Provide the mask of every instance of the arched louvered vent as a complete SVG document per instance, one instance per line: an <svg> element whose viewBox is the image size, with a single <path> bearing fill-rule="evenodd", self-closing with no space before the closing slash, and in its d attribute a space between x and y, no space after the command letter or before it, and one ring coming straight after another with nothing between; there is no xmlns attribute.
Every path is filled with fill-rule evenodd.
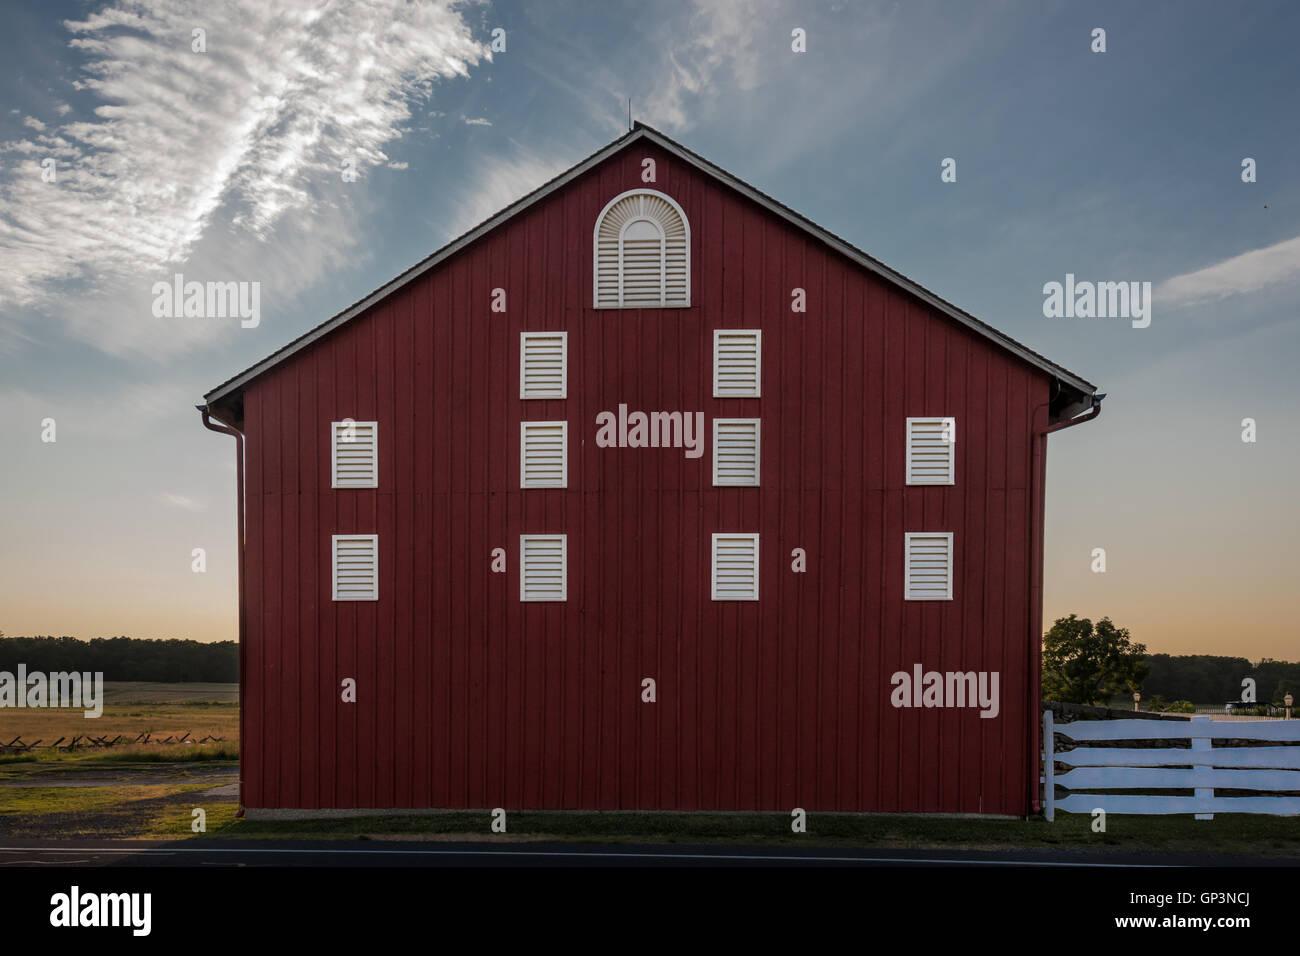
<svg viewBox="0 0 1300 956"><path fill-rule="evenodd" d="M620 195L609 203L598 218L594 234L594 303L596 308L678 308L690 305L689 248L689 225L680 207L669 196L650 190L635 190Z"/></svg>

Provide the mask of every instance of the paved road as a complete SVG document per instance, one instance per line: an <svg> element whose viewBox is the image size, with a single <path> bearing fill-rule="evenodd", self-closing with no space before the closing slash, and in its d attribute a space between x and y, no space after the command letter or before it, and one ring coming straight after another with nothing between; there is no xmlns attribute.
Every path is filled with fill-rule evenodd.
<svg viewBox="0 0 1300 956"><path fill-rule="evenodd" d="M884 866L929 867L939 866L1063 868L1297 865L1296 859L1269 859L1191 854L1144 854L1041 850L993 851L892 851L868 848L800 847L759 847L505 842L489 843L258 840L112 841L81 840L57 842L0 839L0 867L43 866L188 866L211 867L271 866L515 867L524 866Z"/></svg>

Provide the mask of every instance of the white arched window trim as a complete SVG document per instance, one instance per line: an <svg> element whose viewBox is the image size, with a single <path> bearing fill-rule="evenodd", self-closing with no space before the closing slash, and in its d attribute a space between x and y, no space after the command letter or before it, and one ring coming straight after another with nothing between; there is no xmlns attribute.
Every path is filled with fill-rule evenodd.
<svg viewBox="0 0 1300 956"><path fill-rule="evenodd" d="M612 198L603 208L597 218L593 230L593 271L592 302L594 308L682 308L691 306L691 256L690 225L683 209L672 197L656 190L638 188L625 191ZM640 216L630 219L620 227L618 245L618 303L600 305L600 235L601 227L611 209L629 197L638 195L659 198L669 205L680 219L684 232L684 301L667 303L668 282L667 273L668 240L663 225L652 217ZM634 225L642 222L650 223L658 233L660 246L661 301L658 306L637 305L623 305L624 252L626 232Z"/></svg>

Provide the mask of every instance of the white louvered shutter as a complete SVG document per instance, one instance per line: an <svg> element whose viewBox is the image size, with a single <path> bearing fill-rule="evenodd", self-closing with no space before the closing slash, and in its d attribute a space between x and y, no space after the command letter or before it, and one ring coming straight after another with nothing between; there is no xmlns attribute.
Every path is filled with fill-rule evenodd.
<svg viewBox="0 0 1300 956"><path fill-rule="evenodd" d="M378 535L332 535L333 597L334 601L378 601Z"/></svg>
<svg viewBox="0 0 1300 956"><path fill-rule="evenodd" d="M953 533L905 533L905 600L951 600L953 595Z"/></svg>
<svg viewBox="0 0 1300 956"><path fill-rule="evenodd" d="M520 600L525 602L540 601L565 601L567 597L567 572L566 535L520 535Z"/></svg>
<svg viewBox="0 0 1300 956"><path fill-rule="evenodd" d="M620 304L624 307L661 307L664 303L665 236L659 224L646 219L636 219L626 224L621 235L620 279L621 291Z"/></svg>
<svg viewBox="0 0 1300 956"><path fill-rule="evenodd" d="M520 488L563 488L567 486L567 421L539 421L535 422L521 422L520 459Z"/></svg>
<svg viewBox="0 0 1300 956"><path fill-rule="evenodd" d="M712 600L717 601L758 601L759 547L759 534L728 534L714 533L712 537Z"/></svg>
<svg viewBox="0 0 1300 956"><path fill-rule="evenodd" d="M714 330L714 376L713 397L760 397L761 379L761 332L757 330Z"/></svg>
<svg viewBox="0 0 1300 956"><path fill-rule="evenodd" d="M956 427L954 418L906 418L906 483L910 485L951 485L955 483L955 459Z"/></svg>
<svg viewBox="0 0 1300 956"><path fill-rule="evenodd" d="M718 486L758 486L760 482L760 419L715 419L713 433L713 485Z"/></svg>
<svg viewBox="0 0 1300 956"><path fill-rule="evenodd" d="M520 358L520 399L562 399L566 397L567 357L567 332L528 333L521 333Z"/></svg>
<svg viewBox="0 0 1300 956"><path fill-rule="evenodd" d="M331 488L374 488L378 486L377 422L356 422L347 419L331 423Z"/></svg>
<svg viewBox="0 0 1300 956"><path fill-rule="evenodd" d="M679 207L667 195L649 190L636 190L617 197L606 207L598 221L594 233L593 301L596 308L649 308L689 306L690 292L689 261L689 226Z"/></svg>

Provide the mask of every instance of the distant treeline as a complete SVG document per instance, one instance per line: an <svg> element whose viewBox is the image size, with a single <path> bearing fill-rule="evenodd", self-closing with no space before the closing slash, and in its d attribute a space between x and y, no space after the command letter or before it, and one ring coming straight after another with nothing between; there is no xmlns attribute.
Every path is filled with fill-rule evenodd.
<svg viewBox="0 0 1300 956"><path fill-rule="evenodd" d="M1243 678L1252 678L1256 681L1255 698L1259 703L1281 703L1282 696L1288 692L1300 699L1300 664L1264 658L1255 666L1246 658L1203 655L1172 656L1167 654L1154 654L1147 656L1151 671L1140 687L1144 698L1159 696L1169 700L1187 700L1201 704L1222 703L1241 699Z"/></svg>
<svg viewBox="0 0 1300 956"><path fill-rule="evenodd" d="M21 662L29 672L102 672L106 681L199 682L231 683L238 681L238 644L233 641L210 643L176 639L154 640L124 637L96 638L87 641L65 636L6 637L0 634L0 670L14 673Z"/></svg>
<svg viewBox="0 0 1300 956"><path fill-rule="evenodd" d="M14 672L20 662L31 672L78 671L102 672L107 681L206 682L236 682L238 678L238 644L233 641L202 643L191 640L152 640L123 637L97 638L85 641L70 637L6 637L0 634L0 671ZM1159 696L1167 700L1185 700L1205 704L1240 700L1243 678L1250 677L1256 681L1256 699L1261 703L1280 703L1283 694L1290 692L1300 699L1300 663L1264 659L1255 666L1247 658L1203 655L1174 656L1166 654L1148 655L1150 671L1141 688L1144 698Z"/></svg>

